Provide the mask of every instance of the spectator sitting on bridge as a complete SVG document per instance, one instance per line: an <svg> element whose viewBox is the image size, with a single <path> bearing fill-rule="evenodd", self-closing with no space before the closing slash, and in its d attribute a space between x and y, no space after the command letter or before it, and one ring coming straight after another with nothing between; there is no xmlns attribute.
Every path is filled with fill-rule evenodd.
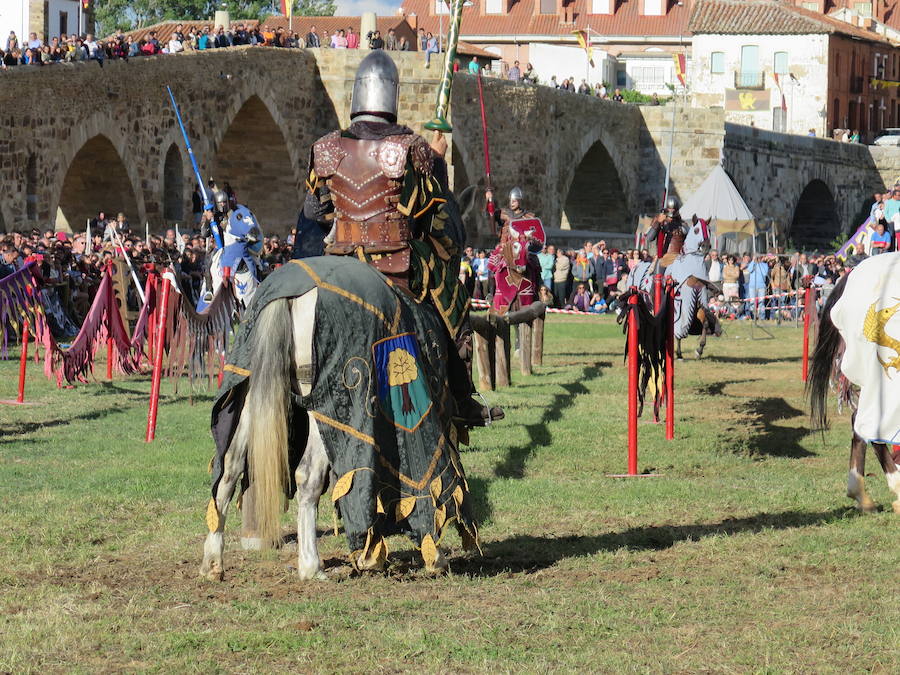
<svg viewBox="0 0 900 675"><path fill-rule="evenodd" d="M355 49L359 48L359 35L355 33L352 26L348 27L346 35L348 49Z"/></svg>
<svg viewBox="0 0 900 675"><path fill-rule="evenodd" d="M229 37L225 32L224 27L220 25L217 27L215 36L214 43L215 48L226 48L232 46L231 41Z"/></svg>
<svg viewBox="0 0 900 675"><path fill-rule="evenodd" d="M537 83L537 76L535 72L531 63L527 63L525 71L522 76L522 81L525 83L533 84Z"/></svg>
<svg viewBox="0 0 900 675"><path fill-rule="evenodd" d="M27 43L27 47L33 50L39 49L43 46L43 42L38 37L36 32L31 32L29 35L29 39Z"/></svg>
<svg viewBox="0 0 900 675"><path fill-rule="evenodd" d="M232 46L241 46L249 43L249 37L244 24L240 22L232 35Z"/></svg>
<svg viewBox="0 0 900 675"><path fill-rule="evenodd" d="M590 95L591 91L590 87L587 83L585 79L583 79L577 90L579 94Z"/></svg>
<svg viewBox="0 0 900 675"><path fill-rule="evenodd" d="M889 251L891 247L892 239L890 233L886 231L885 223L880 221L875 224L875 233L872 234L871 239L872 256Z"/></svg>
<svg viewBox="0 0 900 675"><path fill-rule="evenodd" d="M613 95L612 100L616 102L620 103L624 102L624 98L619 88L616 88Z"/></svg>
<svg viewBox="0 0 900 675"><path fill-rule="evenodd" d="M430 59L432 54L438 54L440 51L437 39L429 31L426 35L426 46L425 50L426 68L430 68Z"/></svg>

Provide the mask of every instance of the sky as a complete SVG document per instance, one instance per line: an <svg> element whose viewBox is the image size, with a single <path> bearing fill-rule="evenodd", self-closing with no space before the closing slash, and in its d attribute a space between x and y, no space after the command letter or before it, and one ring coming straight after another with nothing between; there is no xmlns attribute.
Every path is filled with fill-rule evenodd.
<svg viewBox="0 0 900 675"><path fill-rule="evenodd" d="M395 16L402 0L337 0L337 8L336 15L341 16L358 16L367 11L375 12L378 16Z"/></svg>

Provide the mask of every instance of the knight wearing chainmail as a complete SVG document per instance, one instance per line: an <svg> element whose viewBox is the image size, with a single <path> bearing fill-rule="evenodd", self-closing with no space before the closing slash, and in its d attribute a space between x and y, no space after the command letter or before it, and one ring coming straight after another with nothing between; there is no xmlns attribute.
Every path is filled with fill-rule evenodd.
<svg viewBox="0 0 900 675"><path fill-rule="evenodd" d="M678 200L673 197L669 197L666 204L666 209L656 218L647 235L647 244L656 241L657 247L656 256L663 268L669 265L676 255L681 252L688 227L683 221L679 212Z"/></svg>
<svg viewBox="0 0 900 675"><path fill-rule="evenodd" d="M324 236L324 254L354 256L378 269L398 291L411 295L417 302L431 304L439 313L449 335L459 346L467 341L469 294L459 280L460 253L465 246L465 234L455 201L447 188L444 140L437 134L433 147L407 127L397 124L399 80L397 68L389 54L377 49L363 59L358 69L352 95L349 128L332 132L313 143L307 181L308 192L298 226L298 237L307 240L295 245L295 255L308 255L316 250L317 242L309 243ZM487 409L472 398L474 392L468 370L459 353L451 349L447 371L450 388L456 402L457 420L468 426L479 426L504 415L499 408Z"/></svg>

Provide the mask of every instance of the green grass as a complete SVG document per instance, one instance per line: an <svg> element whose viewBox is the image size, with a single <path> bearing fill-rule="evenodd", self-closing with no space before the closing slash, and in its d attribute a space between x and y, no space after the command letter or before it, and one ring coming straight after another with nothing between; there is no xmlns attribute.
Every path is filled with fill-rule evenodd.
<svg viewBox="0 0 900 675"><path fill-rule="evenodd" d="M0 408L0 671L323 672L346 671L571 671L665 673L900 672L900 518L888 511L858 516L844 494L850 432L847 416L834 416L834 428L824 435L809 432L799 375L800 333L794 326L772 329L776 339L752 341L746 323L729 324L724 338L709 340L706 360L678 363L676 441L665 442L663 425L640 422L640 468L663 474L654 478L612 479L626 469L625 380L620 329L608 318L552 318L547 325L545 365L531 377L515 376L514 386L491 396L507 410L507 420L475 433L463 459L479 515L485 557L464 557L454 536L450 576L433 579L422 575L407 540L389 539L394 564L386 575L359 578L339 572L330 582L300 583L292 573L294 550L246 553L238 548L235 519L228 521L225 582L213 583L198 579L208 487L207 464L213 449L208 427L211 396L196 395L191 406L184 382L177 397L166 382L156 443L143 443L149 381L134 377L58 390L31 365L26 398L37 405ZM325 533L319 544L328 568L343 570L344 538ZM0 399L15 397L17 362L0 362ZM887 506L891 497L873 456L869 488L874 499ZM328 531L332 517L325 499L319 526Z"/></svg>

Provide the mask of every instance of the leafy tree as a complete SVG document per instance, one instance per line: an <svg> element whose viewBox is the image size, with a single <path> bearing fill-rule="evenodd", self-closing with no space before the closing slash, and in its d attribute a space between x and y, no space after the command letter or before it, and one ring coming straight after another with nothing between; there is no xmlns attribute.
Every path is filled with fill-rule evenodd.
<svg viewBox="0 0 900 675"><path fill-rule="evenodd" d="M272 0L157 0L95 0L94 11L98 34L107 35L117 30L125 30L145 26L167 20L196 21L209 21L217 9L227 9L233 19L262 19L271 13ZM335 0L294 0L294 13L298 15L333 15L336 9Z"/></svg>

